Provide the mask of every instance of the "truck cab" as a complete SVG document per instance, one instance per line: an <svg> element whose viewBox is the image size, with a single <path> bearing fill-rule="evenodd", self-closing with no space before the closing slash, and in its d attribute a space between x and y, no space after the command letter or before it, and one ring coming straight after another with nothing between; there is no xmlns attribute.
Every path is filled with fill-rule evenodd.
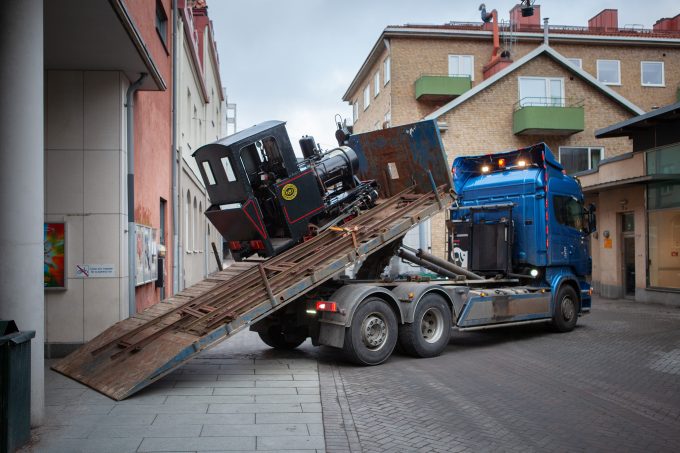
<svg viewBox="0 0 680 453"><path fill-rule="evenodd" d="M591 304L591 288L587 278L591 271L592 262L589 255L588 236L595 228L594 208L584 209L582 189L578 180L568 175L544 142L529 147L502 153L456 158L452 169L457 201L451 208L449 227L449 258L457 264L471 271L487 277L498 275L517 278L524 284L547 289L557 295L564 284L571 286L579 302L577 309L581 312L589 311Z"/></svg>

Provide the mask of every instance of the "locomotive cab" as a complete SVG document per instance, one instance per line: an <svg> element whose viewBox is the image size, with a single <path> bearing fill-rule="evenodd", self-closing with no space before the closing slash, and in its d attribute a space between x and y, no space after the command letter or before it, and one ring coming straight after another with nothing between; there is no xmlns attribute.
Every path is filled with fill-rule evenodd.
<svg viewBox="0 0 680 453"><path fill-rule="evenodd" d="M377 197L375 181L361 182L353 175L358 167L358 158L351 148L342 147L324 154L317 148L310 136L304 138L304 160L296 157L285 128L285 121L267 121L200 148L193 154L212 203L205 214L226 240L235 259L240 260L255 253L264 257L274 256L300 242L317 227L330 221L333 217L343 213L349 202L351 209L372 204Z"/></svg>

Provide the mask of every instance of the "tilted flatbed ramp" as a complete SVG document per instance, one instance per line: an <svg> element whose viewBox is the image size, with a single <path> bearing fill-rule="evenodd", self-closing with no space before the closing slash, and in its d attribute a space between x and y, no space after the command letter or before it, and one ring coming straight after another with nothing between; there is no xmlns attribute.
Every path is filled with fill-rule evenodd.
<svg viewBox="0 0 680 453"><path fill-rule="evenodd" d="M342 231L327 230L314 238L264 262L239 262L182 291L169 299L114 325L67 357L55 364L52 368L116 400L124 399L164 376L199 352L228 338L253 322L265 317L342 272L350 264L364 258L400 238L413 226L437 213L449 204L450 179L438 130L432 121L397 128L353 137L353 146L371 157L361 175L384 174L390 165L407 177L396 178L394 168L388 187L383 186L385 198L374 208L343 225ZM417 134L428 135L426 145L412 139Z"/></svg>

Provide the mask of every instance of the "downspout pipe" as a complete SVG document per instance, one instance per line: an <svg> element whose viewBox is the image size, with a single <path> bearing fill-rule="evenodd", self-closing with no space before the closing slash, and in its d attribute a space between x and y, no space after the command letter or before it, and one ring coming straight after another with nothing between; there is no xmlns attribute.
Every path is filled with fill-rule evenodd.
<svg viewBox="0 0 680 453"><path fill-rule="evenodd" d="M127 168L128 172L127 177L128 225L128 272L129 314L131 316L136 313L136 299L135 295L136 281L135 277L136 269L135 260L136 238L134 208L135 204L134 189L134 95L148 75L143 72L138 79L128 87L126 94L126 117L127 125L126 129L127 155Z"/></svg>
<svg viewBox="0 0 680 453"><path fill-rule="evenodd" d="M177 0L172 0L172 25L173 29L172 40L172 146L171 150L172 164L172 188L171 192L172 200L172 223L173 239L172 244L173 254L172 277L173 285L172 290L172 294L179 292L179 244L178 223L179 209L178 186L178 167L177 144L177 99L178 77L177 51L178 49L178 35L177 31L178 23L178 17Z"/></svg>

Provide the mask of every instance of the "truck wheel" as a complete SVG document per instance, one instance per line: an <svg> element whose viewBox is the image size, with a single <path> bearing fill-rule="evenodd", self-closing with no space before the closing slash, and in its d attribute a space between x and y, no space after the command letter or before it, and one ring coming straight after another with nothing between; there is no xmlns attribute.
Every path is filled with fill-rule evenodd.
<svg viewBox="0 0 680 453"><path fill-rule="evenodd" d="M567 332L573 330L577 322L578 316L578 298L574 289L569 285L566 284L561 286L555 299L555 307L552 321L552 325L555 330L559 332Z"/></svg>
<svg viewBox="0 0 680 453"><path fill-rule="evenodd" d="M280 327L282 326L274 325L269 327L266 331L259 331L258 333L262 341L269 346L276 349L287 350L291 350L296 348L302 344L306 340L306 336L300 335L284 335Z"/></svg>
<svg viewBox="0 0 680 453"><path fill-rule="evenodd" d="M433 357L441 354L449 342L452 324L452 316L450 308L444 299L436 294L427 294L419 303L416 309L413 323L405 323L399 327L399 343L404 352L415 357Z"/></svg>
<svg viewBox="0 0 680 453"><path fill-rule="evenodd" d="M385 301L376 297L370 297L362 302L354 314L350 327L346 328L343 350L348 359L360 365L377 365L387 360L393 351L397 341L397 321L395 313Z"/></svg>

